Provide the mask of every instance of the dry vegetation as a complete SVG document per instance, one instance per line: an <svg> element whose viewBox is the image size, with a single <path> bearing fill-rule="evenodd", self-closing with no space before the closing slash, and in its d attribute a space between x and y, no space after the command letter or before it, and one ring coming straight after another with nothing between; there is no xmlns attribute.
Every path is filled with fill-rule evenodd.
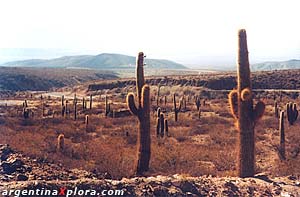
<svg viewBox="0 0 300 197"><path fill-rule="evenodd" d="M30 94L17 94L13 97L4 99L21 101L26 98L29 106L34 112L33 118L26 119L22 118L22 102L17 105L7 106L0 102L0 143L8 143L12 148L29 156L61 164L67 168L80 168L99 173L107 173L113 178L129 177L133 175L136 154L137 128L137 118L131 115L117 118L105 117L104 112L104 94L93 96L93 109L82 110L80 100L78 105L79 115L77 121L73 120L72 94L65 96L69 100L71 112L70 116L64 117L60 116L61 104L60 97L44 97L41 101L39 93L34 93L32 99ZM169 137L161 138L156 138L156 115L155 110L157 101L152 97L151 127L152 153L148 175L169 175L177 173L195 176L207 174L222 176L236 176L237 142L237 133L234 120L230 114L226 94L216 94L208 100L204 90L196 87L162 86L160 93L163 99L166 94L168 101L165 107L163 100L160 105L169 121ZM267 105L265 115L256 127L256 171L278 176L291 174L300 176L300 158L299 154L300 149L299 120L293 126L289 126L286 119L285 123L287 160L281 161L278 155L279 136L278 121L274 114L274 99L266 93L271 99L261 96ZM105 92L114 110L127 109L125 102L125 94L132 89L130 87L107 90ZM177 93L178 98L184 94L189 97L186 110L179 112L178 122L174 122L174 116L172 98L172 93ZM206 101L206 105L201 107L201 116L199 120L193 95L201 95ZM61 152L56 151L57 137L60 133L65 135L65 149ZM284 96L281 101L277 97L281 109L285 109L285 105L289 100L299 103L299 99L295 100ZM97 92L77 92L77 98L81 99L86 94L97 94ZM90 125L87 130L84 122L86 114L89 114ZM156 95L157 86L151 86L152 95ZM42 102L45 102L45 117L42 116Z"/></svg>

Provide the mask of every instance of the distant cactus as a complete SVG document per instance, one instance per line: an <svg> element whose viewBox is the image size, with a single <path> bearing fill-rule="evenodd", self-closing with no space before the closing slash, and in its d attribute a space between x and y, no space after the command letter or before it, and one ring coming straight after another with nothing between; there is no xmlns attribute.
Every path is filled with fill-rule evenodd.
<svg viewBox="0 0 300 197"><path fill-rule="evenodd" d="M144 72L143 68L144 64L143 59L144 61L144 56L143 52L139 52L137 60L136 75L137 103L136 107L135 101L134 94L130 92L127 96L127 103L128 107L132 114L138 117L139 123L139 127L137 147L137 153L136 174L141 175L145 172L149 170L149 165L151 154L151 149L150 126L150 87L145 84L144 76Z"/></svg>
<svg viewBox="0 0 300 197"><path fill-rule="evenodd" d="M64 106L64 95L62 95L61 100L61 106Z"/></svg>
<svg viewBox="0 0 300 197"><path fill-rule="evenodd" d="M164 104L166 108L167 105L167 96L165 94L164 99Z"/></svg>
<svg viewBox="0 0 300 197"><path fill-rule="evenodd" d="M280 144L279 151L280 155L283 160L286 158L285 155L285 138L284 123L284 111L281 111L280 114L279 128L280 134Z"/></svg>
<svg viewBox="0 0 300 197"><path fill-rule="evenodd" d="M25 107L23 109L23 117L24 119L28 119L30 114L30 110Z"/></svg>
<svg viewBox="0 0 300 197"><path fill-rule="evenodd" d="M199 110L201 105L201 101L199 97L197 95L195 101L195 102L197 109L198 112Z"/></svg>
<svg viewBox="0 0 300 197"><path fill-rule="evenodd" d="M257 122L263 115L265 107L264 103L260 101L253 108L252 92L251 88L250 69L249 65L247 43L246 34L246 30L239 30L238 42L239 46L238 51L238 70L237 74L238 78L238 89L230 92L229 97L229 101L232 113L234 118L238 120L239 140L238 168L239 173L238 173L240 177L250 177L254 176L255 172L255 152L254 131L254 127Z"/></svg>
<svg viewBox="0 0 300 197"><path fill-rule="evenodd" d="M174 92L173 99L174 108L175 118L175 122L179 121L178 120L178 113L180 112L182 104L182 102L180 99L179 106L177 109L176 102L176 96Z"/></svg>
<svg viewBox="0 0 300 197"><path fill-rule="evenodd" d="M77 101L75 98L74 103L74 120L77 120Z"/></svg>
<svg viewBox="0 0 300 197"><path fill-rule="evenodd" d="M89 106L90 104L89 109L92 109L92 103L93 101L92 94L91 93L90 98L89 102L90 100L89 104Z"/></svg>
<svg viewBox="0 0 300 197"><path fill-rule="evenodd" d="M58 152L62 152L64 149L64 135L62 134L60 134L57 139L57 150Z"/></svg>
<svg viewBox="0 0 300 197"><path fill-rule="evenodd" d="M85 117L85 126L86 132L88 130L89 124L89 116L87 114Z"/></svg>
<svg viewBox="0 0 300 197"><path fill-rule="evenodd" d="M66 107L64 104L62 107L61 113L62 117L65 117Z"/></svg>
<svg viewBox="0 0 300 197"><path fill-rule="evenodd" d="M106 118L109 114L111 110L110 105L110 103L108 103L107 95L105 95L105 116Z"/></svg>
<svg viewBox="0 0 300 197"><path fill-rule="evenodd" d="M162 86L158 85L157 96L156 101L156 105L159 106L159 105L160 101L159 103L160 97L160 87Z"/></svg>
<svg viewBox="0 0 300 197"><path fill-rule="evenodd" d="M293 125L296 120L297 120L298 116L298 112L296 103L293 103L291 102L286 104L287 117L290 125Z"/></svg>
<svg viewBox="0 0 300 197"><path fill-rule="evenodd" d="M86 108L85 103L86 105L85 98L83 96L82 101L82 110L85 110Z"/></svg>
<svg viewBox="0 0 300 197"><path fill-rule="evenodd" d="M168 137L169 135L168 122L167 118L166 120L165 118L165 136Z"/></svg>
<svg viewBox="0 0 300 197"><path fill-rule="evenodd" d="M275 117L278 118L279 118L279 110L277 101L275 101L274 104Z"/></svg>
<svg viewBox="0 0 300 197"><path fill-rule="evenodd" d="M168 136L168 123L167 118L166 120L163 113L158 113L156 125L156 133L157 137L161 137L163 138L164 136Z"/></svg>

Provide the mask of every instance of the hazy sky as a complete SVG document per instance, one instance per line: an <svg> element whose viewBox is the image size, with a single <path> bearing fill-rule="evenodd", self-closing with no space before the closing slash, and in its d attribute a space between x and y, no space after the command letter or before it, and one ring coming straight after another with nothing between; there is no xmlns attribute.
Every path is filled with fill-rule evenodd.
<svg viewBox="0 0 300 197"><path fill-rule="evenodd" d="M170 59L189 64L205 64L234 62L236 57L237 35L237 30L244 27L247 31L250 56L251 61L282 60L300 57L300 0L251 0L247 1L243 0L157 0L84 0L80 1L54 0L10 0L0 2L0 48L41 48L68 49L81 53L91 52L95 54L105 52L136 55L138 51L144 51L149 58L161 58Z"/></svg>

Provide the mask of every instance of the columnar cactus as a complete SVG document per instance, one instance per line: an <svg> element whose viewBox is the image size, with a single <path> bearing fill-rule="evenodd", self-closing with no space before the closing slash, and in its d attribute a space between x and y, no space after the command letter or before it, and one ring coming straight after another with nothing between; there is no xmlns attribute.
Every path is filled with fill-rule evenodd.
<svg viewBox="0 0 300 197"><path fill-rule="evenodd" d="M105 116L106 118L109 114L111 109L110 108L110 103L108 103L107 95L105 95Z"/></svg>
<svg viewBox="0 0 300 197"><path fill-rule="evenodd" d="M57 139L57 150L58 152L62 152L64 149L64 135L62 134L60 134Z"/></svg>
<svg viewBox="0 0 300 197"><path fill-rule="evenodd" d="M293 103L291 102L286 104L287 117L290 125L293 125L296 120L297 120L298 116L298 112L296 103Z"/></svg>
<svg viewBox="0 0 300 197"><path fill-rule="evenodd" d="M89 122L89 116L87 114L85 117L85 126L86 132L88 130Z"/></svg>
<svg viewBox="0 0 300 197"><path fill-rule="evenodd" d="M161 137L163 138L164 136L168 136L168 122L166 118L165 120L164 114L159 112L157 116L156 129L156 133L157 137Z"/></svg>
<svg viewBox="0 0 300 197"><path fill-rule="evenodd" d="M285 139L284 124L284 111L281 111L280 114L279 128L280 136L280 144L279 151L280 155L283 160L286 158L285 155Z"/></svg>
<svg viewBox="0 0 300 197"><path fill-rule="evenodd" d="M237 126L239 131L239 142L238 165L239 177L250 177L254 176L255 170L255 152L254 131L254 127L257 122L263 115L265 107L264 103L260 101L253 108L253 103L251 85L250 74L250 70L248 58L248 51L247 46L246 31L242 29L243 30L239 30L238 38L238 52L237 69L238 85L237 90L232 90L229 95L229 101L232 113L234 117L238 122Z"/></svg>
<svg viewBox="0 0 300 197"><path fill-rule="evenodd" d="M91 93L90 98L89 102L90 100L89 105L90 105L89 108L92 109L92 101L93 103L92 99L93 101L92 95Z"/></svg>
<svg viewBox="0 0 300 197"><path fill-rule="evenodd" d="M77 101L75 98L74 103L74 120L77 120Z"/></svg>
<svg viewBox="0 0 300 197"><path fill-rule="evenodd" d="M159 106L160 92L160 87L162 86L158 85L157 96L156 101L156 105Z"/></svg>
<svg viewBox="0 0 300 197"><path fill-rule="evenodd" d="M61 106L64 106L64 95L62 95L61 100Z"/></svg>
<svg viewBox="0 0 300 197"><path fill-rule="evenodd" d="M195 101L195 102L197 109L198 112L199 110L201 105L201 101L199 97L197 95Z"/></svg>
<svg viewBox="0 0 300 197"><path fill-rule="evenodd" d="M165 118L165 136L168 137L169 135L168 122L167 118L166 120Z"/></svg>
<svg viewBox="0 0 300 197"><path fill-rule="evenodd" d="M277 101L275 101L274 104L275 117L278 118L279 118L279 110Z"/></svg>
<svg viewBox="0 0 300 197"><path fill-rule="evenodd" d="M83 96L82 101L82 110L85 110L86 108L85 103L86 105L85 98Z"/></svg>
<svg viewBox="0 0 300 197"><path fill-rule="evenodd" d="M182 101L179 102L179 106L177 109L176 102L176 96L174 92L173 99L174 108L175 118L175 122L177 122L178 118L178 113L180 112L182 104Z"/></svg>
<svg viewBox="0 0 300 197"><path fill-rule="evenodd" d="M165 94L164 99L164 104L166 108L167 105L167 96Z"/></svg>
<svg viewBox="0 0 300 197"><path fill-rule="evenodd" d="M127 96L127 103L128 107L132 114L138 117L139 123L139 127L137 147L137 153L136 174L141 175L145 172L149 170L149 165L151 154L151 149L150 126L150 87L145 84L144 76L144 72L143 68L144 64L143 59L144 61L144 56L143 52L139 52L137 60L136 75L137 103L136 107L135 101L134 94L130 92Z"/></svg>

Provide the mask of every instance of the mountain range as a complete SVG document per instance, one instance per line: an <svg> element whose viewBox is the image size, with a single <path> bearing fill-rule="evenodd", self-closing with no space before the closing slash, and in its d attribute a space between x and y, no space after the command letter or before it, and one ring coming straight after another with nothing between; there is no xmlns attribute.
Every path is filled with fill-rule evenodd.
<svg viewBox="0 0 300 197"><path fill-rule="evenodd" d="M0 66L21 67L37 67L60 68L78 68L101 69L134 69L135 65L136 57L119 54L102 53L98 55L87 55L67 56L51 59L32 59L17 61L8 62L1 65ZM183 65L172 61L161 59L150 59L146 58L145 61L147 68L164 69L188 69Z"/></svg>
<svg viewBox="0 0 300 197"><path fill-rule="evenodd" d="M265 71L278 70L295 69L300 69L300 60L294 59L290 59L292 60L284 61L272 61L260 63L254 64L251 65L251 70L254 71Z"/></svg>

